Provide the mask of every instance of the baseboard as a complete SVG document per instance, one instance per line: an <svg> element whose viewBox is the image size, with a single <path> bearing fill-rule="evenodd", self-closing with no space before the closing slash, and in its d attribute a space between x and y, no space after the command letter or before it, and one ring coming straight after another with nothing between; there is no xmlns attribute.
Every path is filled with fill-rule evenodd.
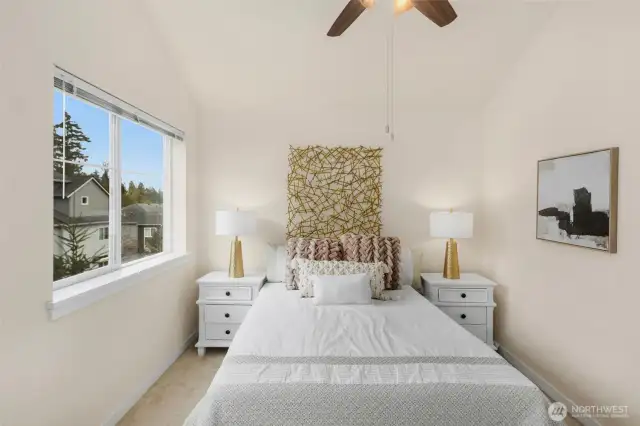
<svg viewBox="0 0 640 426"><path fill-rule="evenodd" d="M555 402L561 402L569 408L574 405L579 405L561 392L543 377L535 371L532 368L517 357L501 344L498 351L508 362L522 373L535 384L551 399ZM596 419L590 418L573 419L585 426L603 426Z"/></svg>
<svg viewBox="0 0 640 426"><path fill-rule="evenodd" d="M195 330L186 340L178 351L172 355L154 375L153 375L134 392L121 402L120 406L111 414L107 420L102 423L102 426L115 426L124 416L140 399L148 390L162 375L184 352L188 348L194 345L197 339L197 333Z"/></svg>

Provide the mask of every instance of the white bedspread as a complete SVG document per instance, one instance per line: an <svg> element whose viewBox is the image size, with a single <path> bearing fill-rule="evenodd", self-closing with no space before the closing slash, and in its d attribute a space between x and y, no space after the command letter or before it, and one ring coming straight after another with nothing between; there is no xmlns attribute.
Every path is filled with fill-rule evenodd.
<svg viewBox="0 0 640 426"><path fill-rule="evenodd" d="M237 333L224 361L207 393L184 424L191 426L207 426L228 424L331 425L423 424L428 425L541 425L556 424L547 419L547 398L526 378L486 345L457 324L411 288L395 291L395 301L374 301L373 305L333 306L315 306L311 299L301 299L297 291L287 291L282 283L266 284Z"/></svg>

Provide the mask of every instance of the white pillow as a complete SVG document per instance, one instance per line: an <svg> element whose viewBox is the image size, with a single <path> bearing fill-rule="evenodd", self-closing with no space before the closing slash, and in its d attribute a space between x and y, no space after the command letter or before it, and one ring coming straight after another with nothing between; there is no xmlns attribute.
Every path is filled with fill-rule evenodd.
<svg viewBox="0 0 640 426"><path fill-rule="evenodd" d="M285 282L286 253L286 249L284 245L279 246L269 245L267 249L267 282Z"/></svg>
<svg viewBox="0 0 640 426"><path fill-rule="evenodd" d="M309 277L313 284L315 297L314 298L314 304L319 305L354 304L372 304L371 297L370 278L368 274L341 275L313 275Z"/></svg>
<svg viewBox="0 0 640 426"><path fill-rule="evenodd" d="M301 297L314 297L314 287L312 281L308 278L315 275L328 275L339 276L359 274L368 274L370 281L370 285L373 299L386 300L384 274L389 271L387 266L383 262L371 263L367 263L344 261L317 261L298 258L294 259L297 272L299 279L299 286Z"/></svg>

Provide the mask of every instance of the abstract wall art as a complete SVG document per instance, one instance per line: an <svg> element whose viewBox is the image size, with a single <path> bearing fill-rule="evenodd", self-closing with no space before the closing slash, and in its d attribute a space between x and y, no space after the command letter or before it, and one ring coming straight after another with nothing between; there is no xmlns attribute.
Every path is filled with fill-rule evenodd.
<svg viewBox="0 0 640 426"><path fill-rule="evenodd" d="M618 190L618 163L619 151L617 147L602 150L542 160L538 162L537 239L568 244L613 253L617 252L617 212Z"/></svg>
<svg viewBox="0 0 640 426"><path fill-rule="evenodd" d="M381 230L382 148L310 146L306 147L290 147L289 157L287 237L322 238L338 238L344 234L350 233L370 235L380 235Z"/></svg>

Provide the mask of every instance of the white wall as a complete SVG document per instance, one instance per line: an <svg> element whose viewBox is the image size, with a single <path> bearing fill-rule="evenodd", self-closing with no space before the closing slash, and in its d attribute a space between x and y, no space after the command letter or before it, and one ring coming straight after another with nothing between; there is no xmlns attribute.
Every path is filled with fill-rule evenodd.
<svg viewBox="0 0 640 426"><path fill-rule="evenodd" d="M639 370L640 346L636 315L640 289L636 267L640 252L636 244L640 239L640 204L637 187L640 182L640 121L638 117L638 103L640 99L640 3L631 1L564 2L547 26L522 56L487 109L484 120L485 216L488 251L486 271L501 284L497 292L497 339L580 405L605 404L629 405L633 418L611 424L637 424L640 415ZM611 255L590 250L535 240L536 182L537 160L612 146L620 146L620 165L618 254Z"/></svg>
<svg viewBox="0 0 640 426"><path fill-rule="evenodd" d="M344 6L344 1L305 2L282 0L277 7L261 1L204 4L187 0L190 7L174 7L161 0L162 6L150 10L160 22L176 22L166 37L179 56L204 106L201 118L203 143L199 155L199 179L206 188L200 200L199 269L226 268L228 261L228 239L214 236L214 210L237 207L255 210L264 221L259 237L244 238L245 268L264 268L264 242L283 243L287 209L286 198L288 145L362 145L383 147L383 235L399 236L408 247L421 248L424 253L423 269L438 270L442 267L444 241L428 239L429 211L453 208L477 212L482 190L482 146L479 113L522 46L547 17L549 4L499 1L457 3L460 19L444 30L432 24L415 10L398 17L396 24L395 89L396 139L390 142L385 134L385 40L389 23L382 6L368 11L340 38L327 38L326 31ZM459 243L462 266L467 270L477 270L482 262L481 235L476 239Z"/></svg>
<svg viewBox="0 0 640 426"><path fill-rule="evenodd" d="M190 146L185 154L189 167L187 205L186 215L194 224L195 178L196 111L183 83L146 17L133 2L122 0L61 0L55 1L3 1L0 7L0 78L4 82L0 102L0 126L3 130L3 166L0 170L0 197L14 207L0 209L0 221L5 224L0 236L0 424L8 426L81 426L102 424L158 372L180 348L196 326L194 266L188 265L131 287L55 322L48 319L46 304L52 297L51 119L53 112L52 64L57 64L185 130ZM193 251L195 227L187 228L187 244Z"/></svg>

